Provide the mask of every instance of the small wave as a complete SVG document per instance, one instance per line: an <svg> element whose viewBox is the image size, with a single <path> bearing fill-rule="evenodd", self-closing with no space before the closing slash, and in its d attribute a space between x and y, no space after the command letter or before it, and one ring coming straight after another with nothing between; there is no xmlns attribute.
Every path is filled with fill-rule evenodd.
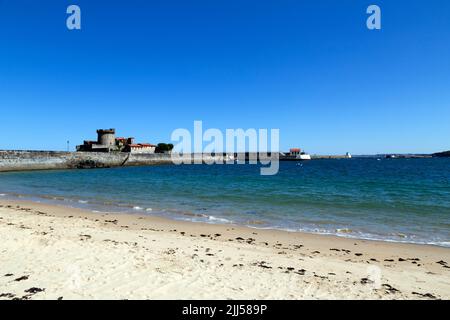
<svg viewBox="0 0 450 320"><path fill-rule="evenodd" d="M188 212L183 212L182 215L194 217L200 217L204 218L209 217L203 214L194 213Z"/></svg>
<svg viewBox="0 0 450 320"><path fill-rule="evenodd" d="M218 218L213 216L208 216L208 219L211 221L216 221L224 223L232 223L232 221L222 218Z"/></svg>
<svg viewBox="0 0 450 320"><path fill-rule="evenodd" d="M143 208L138 206L134 206L133 209L136 210L143 210Z"/></svg>
<svg viewBox="0 0 450 320"><path fill-rule="evenodd" d="M261 220L250 220L246 222L246 224L251 225L262 225L266 224L266 222Z"/></svg>
<svg viewBox="0 0 450 320"><path fill-rule="evenodd" d="M443 241L441 242L437 242L437 245L446 247L450 247L450 242Z"/></svg>
<svg viewBox="0 0 450 320"><path fill-rule="evenodd" d="M335 230L337 231L335 232L340 233L353 233L353 230L348 228L339 228Z"/></svg>
<svg viewBox="0 0 450 320"><path fill-rule="evenodd" d="M153 211L153 209L151 208L146 208L147 213L148 212Z"/></svg>
<svg viewBox="0 0 450 320"><path fill-rule="evenodd" d="M46 195L42 196L42 198L51 200L60 201L67 201L69 200L65 198L60 196L49 196ZM18 197L23 197L21 196L20 196Z"/></svg>
<svg viewBox="0 0 450 320"><path fill-rule="evenodd" d="M78 203L85 204L87 204L89 202L85 200L78 200Z"/></svg>
<svg viewBox="0 0 450 320"><path fill-rule="evenodd" d="M6 194L2 194L4 193L0 194L0 196L4 197L5 195L6 197Z"/></svg>

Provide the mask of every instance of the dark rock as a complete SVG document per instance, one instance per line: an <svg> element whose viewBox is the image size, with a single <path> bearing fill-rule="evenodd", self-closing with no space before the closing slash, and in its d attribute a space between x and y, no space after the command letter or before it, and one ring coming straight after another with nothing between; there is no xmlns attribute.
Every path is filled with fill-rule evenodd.
<svg viewBox="0 0 450 320"><path fill-rule="evenodd" d="M29 277L30 276L23 276L18 278L17 277L14 281L20 282L19 281L27 280Z"/></svg>
<svg viewBox="0 0 450 320"><path fill-rule="evenodd" d="M385 288L388 293L395 293L399 292L399 290L395 288L388 284L383 284L382 286Z"/></svg>
<svg viewBox="0 0 450 320"><path fill-rule="evenodd" d="M305 269L300 269L295 272L295 273L300 275L304 275L306 271Z"/></svg>
<svg viewBox="0 0 450 320"><path fill-rule="evenodd" d="M373 281L367 278L362 278L360 282L362 284L366 284L373 283Z"/></svg>
<svg viewBox="0 0 450 320"><path fill-rule="evenodd" d="M267 269L272 269L272 267L267 265L265 261L260 261L262 262L253 263L252 265Z"/></svg>
<svg viewBox="0 0 450 320"><path fill-rule="evenodd" d="M426 293L424 294L416 292L412 292L412 294L420 296L424 298L435 299L437 299L434 295L430 293Z"/></svg>
<svg viewBox="0 0 450 320"><path fill-rule="evenodd" d="M36 293L45 291L45 289L38 288L34 287L31 288L24 291L24 292L33 294L37 294Z"/></svg>

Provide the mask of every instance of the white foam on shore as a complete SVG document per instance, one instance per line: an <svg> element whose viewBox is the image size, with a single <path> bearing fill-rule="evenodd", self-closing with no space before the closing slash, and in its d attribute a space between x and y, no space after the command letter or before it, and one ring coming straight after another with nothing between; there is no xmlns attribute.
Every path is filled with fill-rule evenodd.
<svg viewBox="0 0 450 320"><path fill-rule="evenodd" d="M438 245L446 247L450 247L450 242L438 242Z"/></svg>
<svg viewBox="0 0 450 320"><path fill-rule="evenodd" d="M133 209L136 210L143 210L143 208L138 206L134 206Z"/></svg>
<svg viewBox="0 0 450 320"><path fill-rule="evenodd" d="M5 196L7 195L5 194L0 194L0 196L4 197Z"/></svg>
<svg viewBox="0 0 450 320"><path fill-rule="evenodd" d="M215 221L223 223L232 223L232 221L222 218L218 218L213 216L208 216L208 219L211 221Z"/></svg>
<svg viewBox="0 0 450 320"><path fill-rule="evenodd" d="M340 228L336 229L336 232L340 233L344 233L348 234L349 233L353 233L353 230L348 228Z"/></svg>
<svg viewBox="0 0 450 320"><path fill-rule="evenodd" d="M298 232L312 234L338 236L336 237L351 239L362 240L375 241L395 243L414 244L423 245L432 245L442 247L446 247L450 248L450 241L430 241L424 240L420 241L414 241L409 239L405 240L396 239L373 235L363 233L352 230L352 233L343 232L334 231L336 232L331 231L316 229L302 228L298 228L294 229L275 225L273 226L264 226L244 225L247 227L255 229L264 230L275 230L289 232Z"/></svg>
<svg viewBox="0 0 450 320"><path fill-rule="evenodd" d="M149 212L152 211L154 210L151 208L148 208L145 210Z"/></svg>
<svg viewBox="0 0 450 320"><path fill-rule="evenodd" d="M89 202L85 200L78 200L78 203L85 204L87 204Z"/></svg>

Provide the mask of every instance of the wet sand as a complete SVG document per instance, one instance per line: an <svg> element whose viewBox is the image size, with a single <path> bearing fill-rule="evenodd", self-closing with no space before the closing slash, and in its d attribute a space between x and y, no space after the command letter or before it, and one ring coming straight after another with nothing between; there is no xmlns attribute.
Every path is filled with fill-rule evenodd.
<svg viewBox="0 0 450 320"><path fill-rule="evenodd" d="M26 201L1 199L0 204L0 299L450 299L450 249L435 246L394 243L352 239L295 232L256 229L233 225L224 225L186 222L141 215L102 213Z"/></svg>

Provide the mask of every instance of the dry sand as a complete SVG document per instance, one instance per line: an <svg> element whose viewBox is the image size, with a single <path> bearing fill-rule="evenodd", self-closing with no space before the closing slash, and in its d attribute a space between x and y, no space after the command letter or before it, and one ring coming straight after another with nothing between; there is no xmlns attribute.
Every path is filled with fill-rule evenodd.
<svg viewBox="0 0 450 320"><path fill-rule="evenodd" d="M339 237L254 229L232 225L216 225L175 221L154 217L134 215L98 213L25 201L1 200L0 205L0 299L387 299L450 299L450 249L441 247L347 239Z"/></svg>

